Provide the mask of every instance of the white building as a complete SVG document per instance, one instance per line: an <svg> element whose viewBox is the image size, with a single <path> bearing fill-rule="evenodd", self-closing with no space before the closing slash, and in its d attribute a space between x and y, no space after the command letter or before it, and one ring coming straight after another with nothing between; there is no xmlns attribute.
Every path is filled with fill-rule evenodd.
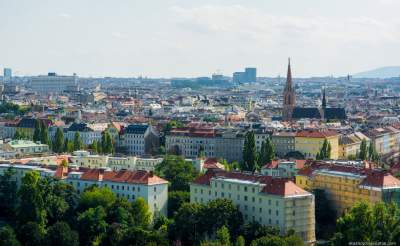
<svg viewBox="0 0 400 246"><path fill-rule="evenodd" d="M66 133L65 134L66 138L71 141L74 141L75 136L76 132L79 132L80 136L81 139L84 144L85 145L89 145L93 143L95 141L100 142L101 140L103 129L97 128L92 128L91 126L84 123L73 123L68 129Z"/></svg>
<svg viewBox="0 0 400 246"><path fill-rule="evenodd" d="M37 155L47 153L49 150L49 146L45 144L36 143L32 141L26 140L13 140L9 142L1 145L2 150L6 151L7 152L15 152L15 156L18 157L22 157L32 155Z"/></svg>
<svg viewBox="0 0 400 246"><path fill-rule="evenodd" d="M40 76L32 77L31 80L31 87L33 92L36 92L40 94L58 94L77 86L78 84L78 78L76 75L70 76L59 76L54 73L50 73L46 76Z"/></svg>
<svg viewBox="0 0 400 246"><path fill-rule="evenodd" d="M302 189L291 181L284 179L238 172L229 172L222 170L214 169L210 169L203 175L197 178L190 186L190 201L196 203L205 203L218 198L224 198L232 200L242 213L246 222L256 221L264 225L278 227L283 235L291 229L300 235L304 241L308 243L315 243L315 225L314 202L314 196L310 193Z"/></svg>
<svg viewBox="0 0 400 246"><path fill-rule="evenodd" d="M70 184L81 194L84 190L84 189L92 185L96 185L100 187L108 187L118 197L124 197L131 202L140 197L144 198L148 205L151 212L156 215L160 213L166 216L167 214L168 188L168 182L160 177L156 176L151 172L141 171L132 171L122 170L117 172L100 169L91 169L87 171L68 171L68 168L63 168L59 166L57 170L52 170L35 166L23 165L0 164L0 175L4 173L4 171L11 167L15 170L15 178L19 187L22 178L27 172L34 171L38 171L41 177L54 177Z"/></svg>
<svg viewBox="0 0 400 246"><path fill-rule="evenodd" d="M143 124L136 124L127 126L124 130L124 145L128 154L135 155L141 155L150 154L159 147L159 138L158 134L151 125Z"/></svg>

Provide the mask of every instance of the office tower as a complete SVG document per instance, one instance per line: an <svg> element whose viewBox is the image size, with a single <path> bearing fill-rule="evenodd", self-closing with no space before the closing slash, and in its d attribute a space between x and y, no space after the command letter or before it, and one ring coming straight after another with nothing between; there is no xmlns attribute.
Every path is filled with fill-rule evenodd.
<svg viewBox="0 0 400 246"><path fill-rule="evenodd" d="M245 76L246 82L251 83L252 83L256 82L256 75L257 71L256 68L252 68L248 67L246 68L245 69Z"/></svg>
<svg viewBox="0 0 400 246"><path fill-rule="evenodd" d="M12 69L10 68L4 68L3 73L4 81L8 81L11 80L12 74Z"/></svg>
<svg viewBox="0 0 400 246"><path fill-rule="evenodd" d="M70 89L70 88L78 86L78 78L75 74L72 76L60 76L55 73L48 73L48 75L46 76L40 76L32 77L31 79L31 83L32 91L36 92L40 94L62 93L63 92Z"/></svg>

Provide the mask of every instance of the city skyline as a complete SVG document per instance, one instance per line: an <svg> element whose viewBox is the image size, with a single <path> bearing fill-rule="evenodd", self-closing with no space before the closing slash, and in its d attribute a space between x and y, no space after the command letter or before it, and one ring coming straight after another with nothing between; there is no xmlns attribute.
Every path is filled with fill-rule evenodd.
<svg viewBox="0 0 400 246"><path fill-rule="evenodd" d="M193 77L211 74L218 71L227 76L246 67L257 67L259 76L275 77L279 75L284 76L286 58L291 56L294 64L293 71L296 77L323 76L343 76L379 67L399 65L396 60L400 50L396 42L400 37L400 19L395 11L400 5L398 1L384 0L374 1L370 0L338 1L322 4L314 0L309 0L298 3L291 1L205 1L199 2L175 0L142 2L136 1L121 1L117 3L106 1L42 1L33 3L22 1L4 1L0 2L0 26L4 34L0 43L4 51L0 61L0 67L12 67L15 75L36 75L54 71L60 74L69 74L76 73L82 76L105 76L128 77L144 76L153 77Z"/></svg>

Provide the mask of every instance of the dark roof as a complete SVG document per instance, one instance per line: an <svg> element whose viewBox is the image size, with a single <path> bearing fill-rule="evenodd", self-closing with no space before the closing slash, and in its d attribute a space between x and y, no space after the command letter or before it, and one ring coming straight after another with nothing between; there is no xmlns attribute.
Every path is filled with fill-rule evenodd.
<svg viewBox="0 0 400 246"><path fill-rule="evenodd" d="M346 115L345 110L344 108L326 108L325 111L324 115L325 119L335 119L342 120L346 119Z"/></svg>
<svg viewBox="0 0 400 246"><path fill-rule="evenodd" d="M35 118L22 118L18 124L17 127L26 128L35 128L35 124L36 120ZM38 119L41 123L47 126L50 126L51 124L51 120L47 119Z"/></svg>
<svg viewBox="0 0 400 246"><path fill-rule="evenodd" d="M321 115L318 108L311 108L295 107L292 114L292 118L296 119L305 118L317 118L317 119L321 118Z"/></svg>
<svg viewBox="0 0 400 246"><path fill-rule="evenodd" d="M132 124L134 125L129 125L129 126L125 128L125 133L130 134L144 134L148 128L149 126L150 125L136 124Z"/></svg>
<svg viewBox="0 0 400 246"><path fill-rule="evenodd" d="M93 131L92 129L87 126L87 124L83 123L73 123L68 129L68 131L73 131L86 132Z"/></svg>

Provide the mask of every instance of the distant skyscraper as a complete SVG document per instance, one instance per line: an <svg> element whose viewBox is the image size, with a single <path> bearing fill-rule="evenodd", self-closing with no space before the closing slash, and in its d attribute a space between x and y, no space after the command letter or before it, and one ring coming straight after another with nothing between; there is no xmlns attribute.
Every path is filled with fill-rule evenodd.
<svg viewBox="0 0 400 246"><path fill-rule="evenodd" d="M3 72L3 76L5 81L11 80L12 76L12 69L10 68L4 68Z"/></svg>
<svg viewBox="0 0 400 246"><path fill-rule="evenodd" d="M293 110L296 104L296 100L295 91L292 80L291 68L290 61L290 57L288 63L287 79L283 94L284 99L283 106L283 120L288 121L292 119L292 116Z"/></svg>
<svg viewBox="0 0 400 246"><path fill-rule="evenodd" d="M233 82L236 83L254 83L256 82L257 72L256 68L245 68L245 71L243 72L234 72L233 75Z"/></svg>
<svg viewBox="0 0 400 246"><path fill-rule="evenodd" d="M255 83L256 81L257 72L256 68L251 68L247 67L249 68L245 68L245 72L246 82L251 83Z"/></svg>

